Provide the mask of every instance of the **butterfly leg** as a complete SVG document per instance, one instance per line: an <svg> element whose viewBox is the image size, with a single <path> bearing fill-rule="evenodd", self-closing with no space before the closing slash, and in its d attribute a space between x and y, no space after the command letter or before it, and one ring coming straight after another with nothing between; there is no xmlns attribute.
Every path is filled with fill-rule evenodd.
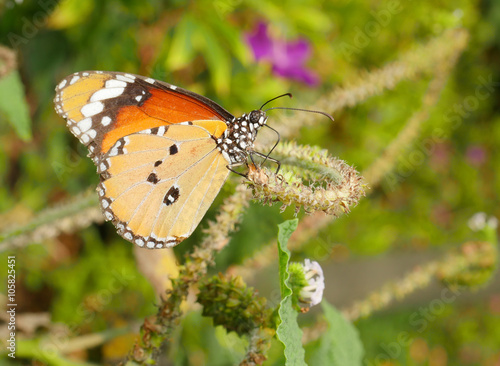
<svg viewBox="0 0 500 366"><path fill-rule="evenodd" d="M277 139L275 143L271 149L266 156L263 163L267 160L272 152L276 147L279 144L281 136L280 136L279 132L275 129L266 124L264 126L270 129L276 133L277 137ZM278 169L279 171L279 166Z"/></svg>
<svg viewBox="0 0 500 366"><path fill-rule="evenodd" d="M272 158L265 154L255 151L250 151L249 154L253 164L255 165L253 158L253 156L254 154L263 158L264 158L264 162L267 160L269 160L277 164L277 167L276 174L279 172L281 165L280 161L276 159Z"/></svg>
<svg viewBox="0 0 500 366"><path fill-rule="evenodd" d="M226 166L228 170L243 177L248 179L248 174L244 174L237 171L233 169L233 167L237 167L243 165L243 163L233 163L235 164L230 164Z"/></svg>

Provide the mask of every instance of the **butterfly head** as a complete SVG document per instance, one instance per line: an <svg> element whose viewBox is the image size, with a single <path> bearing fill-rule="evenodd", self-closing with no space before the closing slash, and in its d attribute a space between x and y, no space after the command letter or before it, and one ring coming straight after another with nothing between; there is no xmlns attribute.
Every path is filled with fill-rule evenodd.
<svg viewBox="0 0 500 366"><path fill-rule="evenodd" d="M249 113L248 118L249 123L253 125L253 127L257 130L266 124L268 118L266 113L262 110L253 110L253 111Z"/></svg>

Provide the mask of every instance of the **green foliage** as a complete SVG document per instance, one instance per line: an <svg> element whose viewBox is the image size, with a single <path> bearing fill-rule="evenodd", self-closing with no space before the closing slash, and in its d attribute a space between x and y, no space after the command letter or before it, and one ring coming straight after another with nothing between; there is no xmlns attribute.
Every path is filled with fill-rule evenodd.
<svg viewBox="0 0 500 366"><path fill-rule="evenodd" d="M22 83L18 71L14 70L4 76L0 76L0 117L2 117L10 123L20 138L26 141L31 140L31 123L29 111L29 107L26 102Z"/></svg>
<svg viewBox="0 0 500 366"><path fill-rule="evenodd" d="M279 321L277 329L277 335L279 340L283 343L285 350L286 365L305 365L304 356L305 355L301 340L302 338L302 332L297 323L297 310L294 309L292 297L292 289L288 283L290 274L288 268L290 256L290 252L287 248L287 244L290 237L297 227L298 223L298 219L286 221L279 225L278 236L278 250L281 296L281 300L278 312L279 317Z"/></svg>
<svg viewBox="0 0 500 366"><path fill-rule="evenodd" d="M202 315L212 317L215 325L222 325L229 331L234 331L239 335L244 335L259 327L269 327L271 311L265 307L266 299L258 296L253 288L247 288L240 276L228 279L221 274L202 281L199 285L200 292L198 296L198 301L203 307Z"/></svg>
<svg viewBox="0 0 500 366"><path fill-rule="evenodd" d="M175 339L169 356L179 365L183 364L187 365L196 363L196 360L203 356L206 366L212 365L214 366L224 364L230 365L237 364L244 354L248 342L243 337L239 337L235 332L228 332L221 326L214 326L212 319L204 316L200 312L196 311L188 314L182 321L178 329L176 330Z"/></svg>
<svg viewBox="0 0 500 366"><path fill-rule="evenodd" d="M335 366L348 365L357 366L362 365L364 350L357 329L336 309L326 301L322 301L321 305L328 324L328 330L322 335L316 348L308 359L309 365L330 365Z"/></svg>

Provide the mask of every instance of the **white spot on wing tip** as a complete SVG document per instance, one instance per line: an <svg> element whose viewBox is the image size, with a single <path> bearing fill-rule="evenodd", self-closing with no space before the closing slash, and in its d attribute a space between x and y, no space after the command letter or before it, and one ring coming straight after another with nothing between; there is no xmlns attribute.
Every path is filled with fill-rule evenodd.
<svg viewBox="0 0 500 366"><path fill-rule="evenodd" d="M61 81L58 85L58 89L61 89L65 87L67 83L67 79L65 79Z"/></svg>
<svg viewBox="0 0 500 366"><path fill-rule="evenodd" d="M83 106L80 111L82 115L86 117L90 117L95 115L103 111L104 107L104 104L98 101L90 103L89 103Z"/></svg>
<svg viewBox="0 0 500 366"><path fill-rule="evenodd" d="M99 101L107 99L114 98L120 96L123 92L125 88L123 87L117 87L115 88L104 88L99 90L92 95L90 99L91 102Z"/></svg>
<svg viewBox="0 0 500 366"><path fill-rule="evenodd" d="M116 74L116 79L119 80L129 83L133 83L135 79L136 78L132 75L128 74L123 74L125 75L118 74L117 76Z"/></svg>
<svg viewBox="0 0 500 366"><path fill-rule="evenodd" d="M74 83L80 79L80 76L78 75L74 75L70 82L70 85L74 84Z"/></svg>
<svg viewBox="0 0 500 366"><path fill-rule="evenodd" d="M128 84L124 81L113 79L106 81L105 86L105 88L125 88L127 85Z"/></svg>

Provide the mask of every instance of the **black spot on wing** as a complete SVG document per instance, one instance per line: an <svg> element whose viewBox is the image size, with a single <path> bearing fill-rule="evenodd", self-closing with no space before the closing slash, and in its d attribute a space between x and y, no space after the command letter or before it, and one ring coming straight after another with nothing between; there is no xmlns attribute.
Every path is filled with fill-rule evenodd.
<svg viewBox="0 0 500 366"><path fill-rule="evenodd" d="M172 155L177 154L179 150L178 149L177 145L176 144L172 144L174 145L170 146L169 151L171 156Z"/></svg>
<svg viewBox="0 0 500 366"><path fill-rule="evenodd" d="M163 202L166 206L167 206L171 205L177 201L180 195L179 188L174 186L172 186L168 191L165 196Z"/></svg>
<svg viewBox="0 0 500 366"><path fill-rule="evenodd" d="M152 173L148 176L147 181L154 184L155 184L159 182L160 180L156 174L154 173Z"/></svg>
<svg viewBox="0 0 500 366"><path fill-rule="evenodd" d="M155 162L154 165L156 167L157 167L163 163L163 161L161 160L159 160Z"/></svg>

